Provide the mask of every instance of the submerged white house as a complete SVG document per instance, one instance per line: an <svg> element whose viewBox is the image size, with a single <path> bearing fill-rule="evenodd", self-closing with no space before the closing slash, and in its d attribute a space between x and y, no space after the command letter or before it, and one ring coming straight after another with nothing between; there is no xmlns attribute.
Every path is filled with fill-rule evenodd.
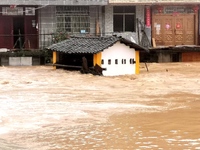
<svg viewBox="0 0 200 150"><path fill-rule="evenodd" d="M107 69L103 71L103 75L106 76L124 75L127 74L134 74L138 73L139 70L136 70L139 57L139 51L136 51L135 48L131 48L123 43L121 43L118 41L113 45L110 47L109 47L101 52L102 54L102 61L101 66L102 68L106 68ZM136 62L137 59L137 64Z"/></svg>
<svg viewBox="0 0 200 150"><path fill-rule="evenodd" d="M96 64L105 69L102 74L105 76L114 76L132 74L139 74L139 55L140 51L148 52L148 49L142 47L137 44L130 41L121 37L111 36L105 37L72 37L68 39L58 43L52 45L46 48L53 51L53 63L56 64L66 65L81 66L81 61L83 56L87 58L88 62L88 66L91 67L95 66Z"/></svg>

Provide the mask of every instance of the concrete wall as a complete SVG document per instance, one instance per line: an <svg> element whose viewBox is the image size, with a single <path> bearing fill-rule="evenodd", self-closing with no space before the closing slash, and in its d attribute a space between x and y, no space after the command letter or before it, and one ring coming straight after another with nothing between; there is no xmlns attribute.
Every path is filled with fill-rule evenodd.
<svg viewBox="0 0 200 150"><path fill-rule="evenodd" d="M48 46L52 44L52 34L56 32L56 6L48 6L38 10L39 18L39 35L40 33L39 39L40 43L39 44L39 48L42 49L43 49ZM90 13L90 33L88 34L95 35L96 31L96 24L97 20L99 22L100 32L101 33L103 29L102 26L103 21L102 16L102 6L91 6L89 7ZM75 34L78 36L80 36L80 34Z"/></svg>
<svg viewBox="0 0 200 150"><path fill-rule="evenodd" d="M34 66L41 65L42 64L41 59L40 57L32 57L32 65Z"/></svg>
<svg viewBox="0 0 200 150"><path fill-rule="evenodd" d="M105 12L104 16L105 20L105 23L103 27L105 32L104 31L105 35L112 35L113 31L113 6L105 6Z"/></svg>
<svg viewBox="0 0 200 150"><path fill-rule="evenodd" d="M32 66L32 57L9 57L9 65L12 66Z"/></svg>
<svg viewBox="0 0 200 150"><path fill-rule="evenodd" d="M130 40L134 39L135 42L139 44L138 34L137 27L136 28L136 32L113 33L113 6L108 5L106 6L91 6L89 7L90 11L90 33L91 35L95 35L96 31L96 24L97 20L99 23L100 31L101 35L109 35L116 34ZM38 47L42 49L52 44L52 33L56 33L56 6L48 6L38 10L39 16L39 30L40 38L39 40L40 42ZM140 19L143 23L144 21L144 16L145 6L141 5L137 6L136 7L136 18ZM151 28L146 28L147 34L149 38L150 40L151 38ZM142 35L140 31L140 40L141 42Z"/></svg>
<svg viewBox="0 0 200 150"><path fill-rule="evenodd" d="M101 34L102 30L102 21L103 23L102 17L102 13L101 9L102 11L102 6L90 6L90 33L91 35L95 35L96 31L96 24L98 21L100 29L99 33L100 32Z"/></svg>
<svg viewBox="0 0 200 150"><path fill-rule="evenodd" d="M9 58L7 57L1 57L1 66L9 66Z"/></svg>
<svg viewBox="0 0 200 150"><path fill-rule="evenodd" d="M0 63L1 66L7 66L11 65L12 66L32 66L32 65L34 66L44 64L44 62L40 61L45 58L37 57L1 57L0 60L1 60Z"/></svg>
<svg viewBox="0 0 200 150"><path fill-rule="evenodd" d="M139 43L138 38L137 26L136 28L136 32L129 32L117 33L113 33L113 6L109 5L107 6L105 6L105 26L102 28L105 28L105 33L106 35L110 35L115 34L123 37L130 40L134 39L136 43ZM144 21L144 12L145 6L141 5L137 5L139 6L136 6L136 18L140 19L143 23ZM147 29L148 32L146 33L150 34L149 29ZM142 34L140 34L140 41L142 37ZM149 34L148 36L150 36Z"/></svg>
<svg viewBox="0 0 200 150"><path fill-rule="evenodd" d="M44 48L47 46L52 44L52 35L50 35L56 31L56 7L54 6L48 6L38 10L39 20L38 19L39 23L39 35L40 33L39 39L40 43L39 41L39 48L43 49Z"/></svg>

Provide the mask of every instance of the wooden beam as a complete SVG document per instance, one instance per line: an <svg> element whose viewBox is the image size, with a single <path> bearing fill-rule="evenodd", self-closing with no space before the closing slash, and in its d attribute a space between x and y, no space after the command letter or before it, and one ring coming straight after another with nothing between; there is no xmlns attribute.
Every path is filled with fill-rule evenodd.
<svg viewBox="0 0 200 150"><path fill-rule="evenodd" d="M93 65L94 67L97 63L100 67L101 65L101 63L102 53L100 52L96 54L93 54Z"/></svg>
<svg viewBox="0 0 200 150"><path fill-rule="evenodd" d="M82 69L82 66L77 66L71 65L57 64L56 63L52 65L54 66L66 68L71 68L78 69ZM89 69L94 69L94 67L89 67ZM106 70L106 68L102 68L102 70Z"/></svg>
<svg viewBox="0 0 200 150"><path fill-rule="evenodd" d="M135 51L135 62L136 60L135 69L135 74L139 74L140 70L140 60L139 51Z"/></svg>
<svg viewBox="0 0 200 150"><path fill-rule="evenodd" d="M57 64L56 63L52 65L54 66L67 68L71 68L80 69L83 67L81 66L77 66L71 65Z"/></svg>
<svg viewBox="0 0 200 150"><path fill-rule="evenodd" d="M155 38L152 38L152 44L155 49L156 45Z"/></svg>
<svg viewBox="0 0 200 150"><path fill-rule="evenodd" d="M55 64L57 60L57 52L55 51L53 51L53 64ZM53 66L53 69L56 69L56 66Z"/></svg>
<svg viewBox="0 0 200 150"><path fill-rule="evenodd" d="M99 22L100 21L96 20L96 36L99 36L100 34L100 29Z"/></svg>

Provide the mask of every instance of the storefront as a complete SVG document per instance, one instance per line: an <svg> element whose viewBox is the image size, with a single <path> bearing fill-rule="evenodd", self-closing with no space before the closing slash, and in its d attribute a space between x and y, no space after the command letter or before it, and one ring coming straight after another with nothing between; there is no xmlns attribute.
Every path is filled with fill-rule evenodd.
<svg viewBox="0 0 200 150"><path fill-rule="evenodd" d="M15 49L23 49L21 48L28 49L37 49L38 47L38 25L37 12L36 7L32 6L18 6L12 5L10 6L1 6L0 9L2 13L0 15L0 48Z"/></svg>
<svg viewBox="0 0 200 150"><path fill-rule="evenodd" d="M174 6L168 5L162 6L164 5L157 5L152 7L152 36L155 40L156 46L165 46L186 45L197 45L198 43L198 6L196 5L183 5Z"/></svg>

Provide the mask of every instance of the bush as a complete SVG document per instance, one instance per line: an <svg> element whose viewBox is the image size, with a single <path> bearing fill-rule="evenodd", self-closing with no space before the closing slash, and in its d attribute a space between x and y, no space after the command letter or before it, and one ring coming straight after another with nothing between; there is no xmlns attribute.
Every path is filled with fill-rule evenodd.
<svg viewBox="0 0 200 150"><path fill-rule="evenodd" d="M69 34L65 31L62 31L58 30L57 32L53 33L52 37L53 43L57 43L67 39L69 38Z"/></svg>

